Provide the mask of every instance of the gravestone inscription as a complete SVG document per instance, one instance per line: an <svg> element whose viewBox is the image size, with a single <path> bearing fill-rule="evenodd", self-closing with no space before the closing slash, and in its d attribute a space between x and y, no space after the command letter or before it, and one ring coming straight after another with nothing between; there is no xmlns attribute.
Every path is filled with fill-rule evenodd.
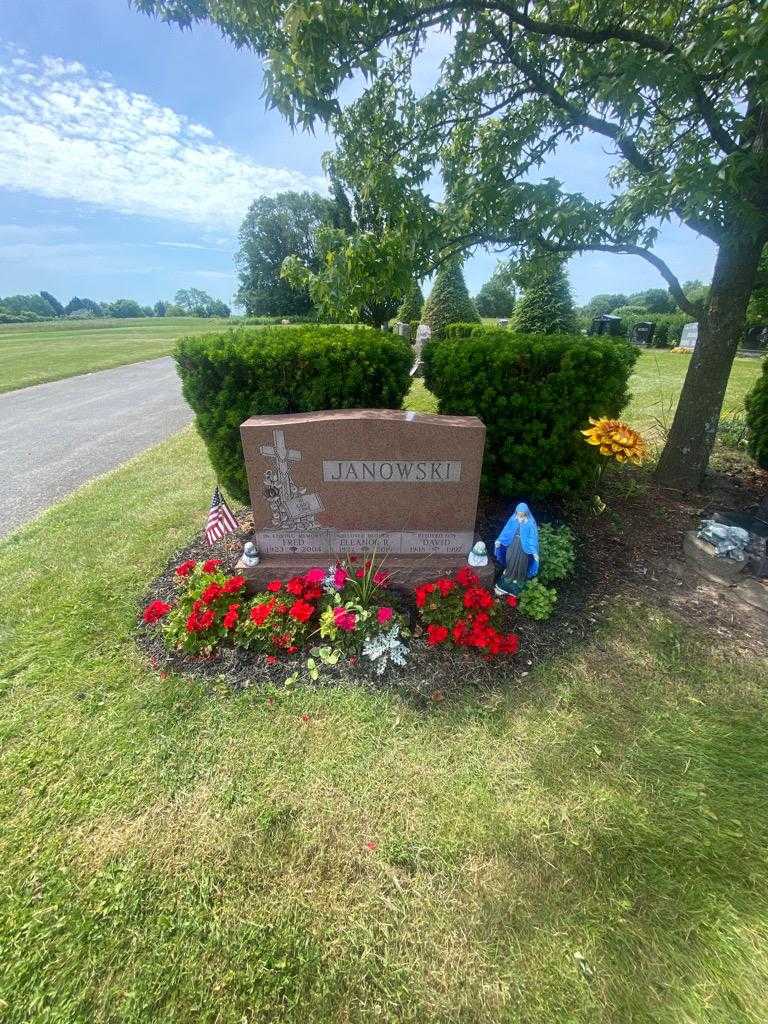
<svg viewBox="0 0 768 1024"><path fill-rule="evenodd" d="M477 417L444 416L391 410L340 410L251 417L240 428L253 512L253 541L261 556L260 564L244 573L252 584L288 573L295 575L312 565L326 565L348 556L374 555L388 564L394 578L406 583L430 578L430 573L452 572L465 562L475 540L475 522L486 429Z"/></svg>

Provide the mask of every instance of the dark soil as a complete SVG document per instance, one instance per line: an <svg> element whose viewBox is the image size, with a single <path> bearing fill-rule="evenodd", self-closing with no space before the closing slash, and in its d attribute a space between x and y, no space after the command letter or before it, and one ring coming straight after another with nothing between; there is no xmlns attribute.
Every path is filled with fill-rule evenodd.
<svg viewBox="0 0 768 1024"><path fill-rule="evenodd" d="M533 666L584 643L615 600L628 597L665 610L680 622L705 631L735 654L768 655L768 615L742 602L726 584L714 584L699 574L683 560L683 535L711 512L753 511L768 488L768 475L737 463L728 465L728 473L711 473L701 494L687 496L655 487L644 473L619 472L602 482L605 511L585 506L566 510L530 502L539 522L567 523L576 534L578 562L574 577L557 584L558 598L553 617L539 623L511 610L503 630L520 634L520 653L514 657L486 660L475 653L451 647L428 649L419 632L412 600L403 599L415 629L407 669L390 669L380 678L364 662L347 660L334 668L323 668L318 685L357 685L396 688L421 699L441 699L447 691L465 686L468 679L480 687L528 673ZM222 645L210 658L167 653L158 629L139 624L138 644L155 669L224 683L236 689L266 684L282 685L290 674L299 669L303 683L308 682L301 655L268 665L265 656ZM185 559L221 558L223 570L232 573L252 529L247 508L238 517L242 529L210 547L202 534L172 558L141 601L141 609L153 598L169 600L174 594L174 568ZM515 504L486 498L478 509L477 529L490 548Z"/></svg>

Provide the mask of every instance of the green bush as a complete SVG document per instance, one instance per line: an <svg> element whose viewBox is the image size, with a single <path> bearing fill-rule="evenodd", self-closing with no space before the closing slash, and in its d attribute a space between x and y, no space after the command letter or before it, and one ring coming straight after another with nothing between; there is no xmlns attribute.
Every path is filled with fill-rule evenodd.
<svg viewBox="0 0 768 1024"><path fill-rule="evenodd" d="M424 297L418 282L414 279L397 312L397 321L410 323L418 319L421 315L424 304Z"/></svg>
<svg viewBox="0 0 768 1024"><path fill-rule="evenodd" d="M768 358L762 363L762 374L746 397L745 402L748 433L748 450L757 463L764 469L768 469Z"/></svg>
<svg viewBox="0 0 768 1024"><path fill-rule="evenodd" d="M453 336L424 347L425 384L438 398L440 413L479 416L487 427L483 480L484 489L506 497L533 499L583 490L593 481L596 464L595 451L587 445L579 431L588 426L588 416L617 416L629 400L628 381L639 350L620 338L561 335L518 335L508 330L470 325L454 327Z"/></svg>
<svg viewBox="0 0 768 1024"><path fill-rule="evenodd" d="M537 578L543 585L567 578L573 571L576 560L573 533L566 525L558 528L546 523L539 527L540 566Z"/></svg>
<svg viewBox="0 0 768 1024"><path fill-rule="evenodd" d="M532 579L526 583L518 599L517 609L521 613L535 620L543 621L550 618L553 613L557 598L556 589L547 587L536 579Z"/></svg>
<svg viewBox="0 0 768 1024"><path fill-rule="evenodd" d="M307 326L243 327L180 340L174 352L185 398L196 415L196 426L205 443L217 478L233 497L247 504L249 496L239 430L240 423L254 415L352 408L400 408L410 385L411 347L405 339L361 326L352 327L315 325Z"/></svg>

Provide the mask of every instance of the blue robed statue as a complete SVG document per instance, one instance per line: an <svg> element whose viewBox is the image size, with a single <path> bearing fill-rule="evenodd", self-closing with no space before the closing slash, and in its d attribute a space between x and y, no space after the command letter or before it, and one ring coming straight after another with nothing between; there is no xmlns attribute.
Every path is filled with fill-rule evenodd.
<svg viewBox="0 0 768 1024"><path fill-rule="evenodd" d="M494 556L503 568L495 587L496 593L500 595L518 595L527 580L537 576L539 569L539 540L537 524L527 504L519 503L497 538L494 548Z"/></svg>

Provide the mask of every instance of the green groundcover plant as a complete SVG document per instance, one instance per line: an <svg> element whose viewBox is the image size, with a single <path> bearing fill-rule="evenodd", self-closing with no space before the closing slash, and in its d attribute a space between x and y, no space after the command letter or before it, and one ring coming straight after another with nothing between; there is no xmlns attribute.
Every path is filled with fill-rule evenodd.
<svg viewBox="0 0 768 1024"><path fill-rule="evenodd" d="M449 327L443 340L429 343L424 350L425 384L438 398L440 413L478 416L486 424L487 434L483 472L483 489L510 498L523 493L534 499L585 490L595 478L595 454L587 449L579 432L592 416L617 416L629 401L628 382L639 351L622 339L565 335L521 335L502 329L470 324Z"/></svg>
<svg viewBox="0 0 768 1024"><path fill-rule="evenodd" d="M404 339L363 326L307 325L254 328L245 327L179 340L175 353L184 396L196 415L196 424L220 484L238 501L249 502L248 488L239 432L240 424L250 416L271 413L290 413L326 409L371 408L400 408L410 385L411 347Z"/></svg>

